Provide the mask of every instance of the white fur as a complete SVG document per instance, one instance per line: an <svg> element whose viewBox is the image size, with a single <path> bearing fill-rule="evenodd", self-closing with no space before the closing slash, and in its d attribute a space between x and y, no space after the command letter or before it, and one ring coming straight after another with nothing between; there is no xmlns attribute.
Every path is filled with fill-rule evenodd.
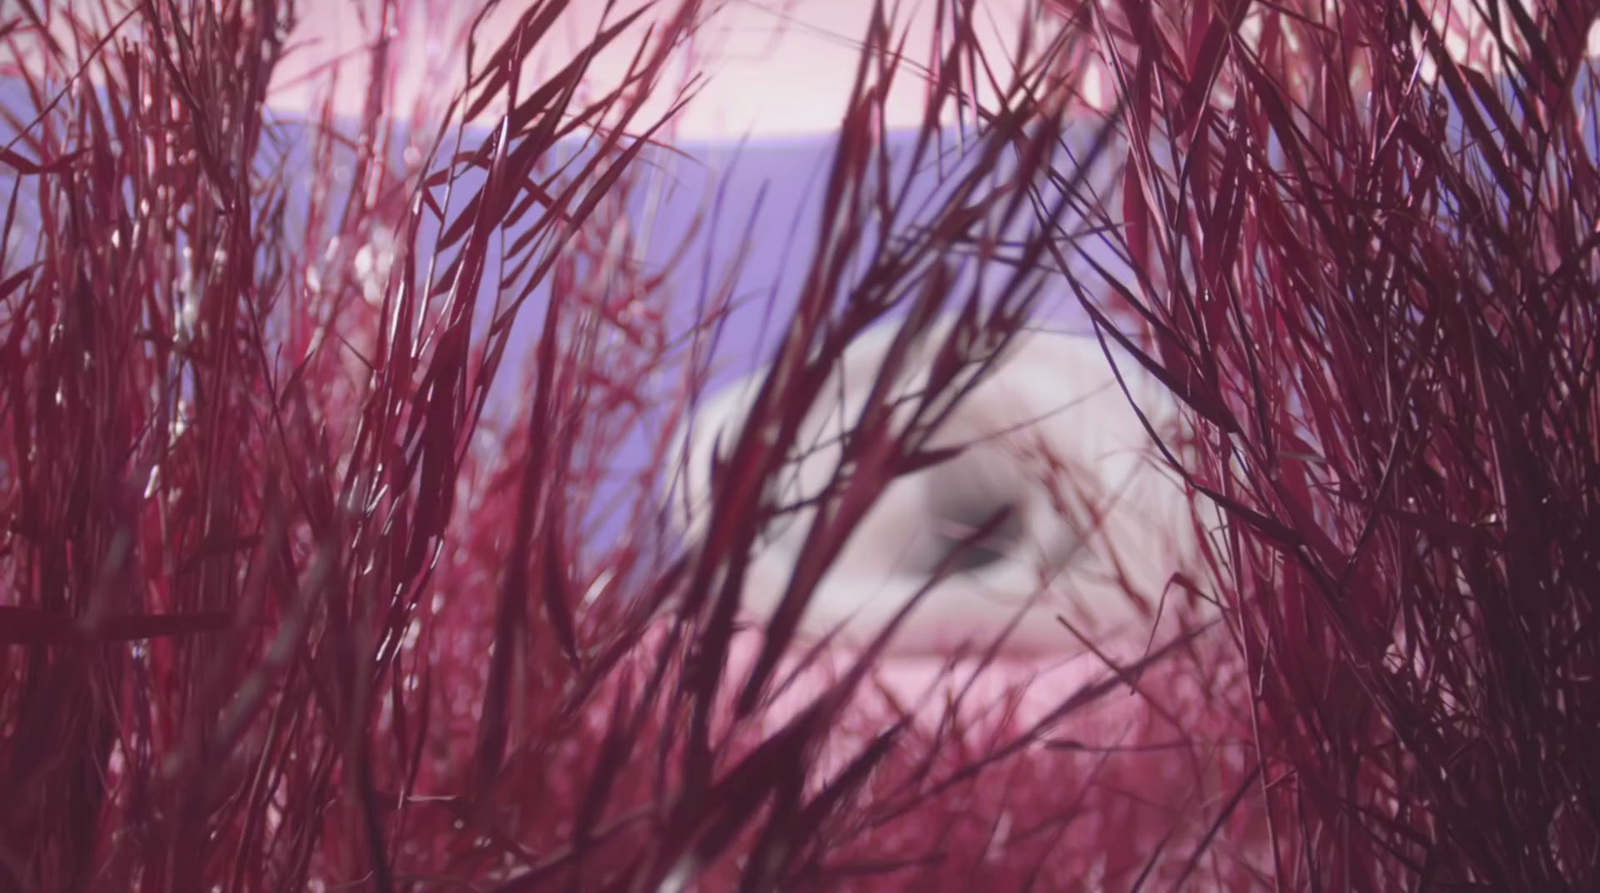
<svg viewBox="0 0 1600 893"><path fill-rule="evenodd" d="M934 436L936 445L972 444L964 454L948 463L893 480L864 519L816 593L803 619L802 632L815 637L833 630L846 645L871 639L925 584L941 547L931 528L940 487L1018 492L1022 538L1001 560L945 578L930 590L898 632L892 650L902 653L945 652L963 643L983 648L1021 615L1005 644L1010 653L1055 653L1076 650L1076 640L1058 618L1097 638L1149 629L1136 600L1153 613L1175 571L1199 578L1191 501L1148 435L1113 372L1098 338L1033 332L1015 339L994 369ZM710 453L719 436L728 451L765 370L725 388L707 403L680 440L688 458L682 492L674 494L679 523L688 537L700 536L708 518ZM836 437L846 421L856 420L896 329L887 326L857 340L810 417L803 443ZM762 543L746 578L743 607L756 618L767 617L781 598L814 513L800 512ZM1154 429L1175 449L1183 424L1174 399L1131 358L1114 351L1122 379ZM838 449L824 447L799 458L785 500L818 492L838 468ZM908 366L899 394L916 391L948 329L942 325ZM1170 615L1187 596L1174 587L1162 611ZM1052 490L1068 498L1070 517L1063 517ZM1099 531L1082 532L1087 517L1100 516ZM1052 474L1046 454L1060 461Z"/></svg>

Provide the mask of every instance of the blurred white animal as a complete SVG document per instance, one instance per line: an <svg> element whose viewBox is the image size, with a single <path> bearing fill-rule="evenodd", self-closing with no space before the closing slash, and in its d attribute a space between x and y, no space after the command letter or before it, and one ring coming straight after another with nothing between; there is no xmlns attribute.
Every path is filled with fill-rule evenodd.
<svg viewBox="0 0 1600 893"><path fill-rule="evenodd" d="M1118 382L1099 338L1032 332L1019 336L934 435L931 446L966 446L957 458L893 480L860 524L814 595L802 619L801 634L814 638L832 632L842 644L861 645L881 630L947 558L949 574L929 589L893 638L891 653L947 653L963 644L982 649L1002 635L1007 654L1046 654L1079 650L1074 631L1100 639L1128 632L1143 640L1159 611L1168 618L1191 599L1183 588L1168 585L1179 570L1198 580L1195 517L1180 477L1168 465L1128 399L1129 393L1161 439L1177 450L1183 427L1174 398L1133 359L1113 349L1127 394ZM810 415L791 468L782 483L781 504L800 502L820 491L839 469L838 437L857 419L897 328L888 326L857 339ZM719 441L729 450L765 370L733 384L709 400L680 438L684 476L673 499L683 531L691 538L704 532L709 508L710 452ZM766 619L781 599L814 514L810 508L787 514L766 532L745 578L744 609L755 618ZM943 323L907 365L898 394L919 390L950 323ZM993 533L953 556L950 552L999 517Z"/></svg>

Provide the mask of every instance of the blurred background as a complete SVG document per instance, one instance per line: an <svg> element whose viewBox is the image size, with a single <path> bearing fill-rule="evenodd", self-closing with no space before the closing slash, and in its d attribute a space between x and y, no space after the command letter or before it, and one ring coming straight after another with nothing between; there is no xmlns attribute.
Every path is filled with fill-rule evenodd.
<svg viewBox="0 0 1600 893"><path fill-rule="evenodd" d="M626 215L641 276L665 275L662 291L668 331L689 333L715 294L727 295L726 309L707 369L710 393L759 368L771 355L806 276L822 225L822 192L869 28L872 4L852 0L726 1L707 5L691 51L682 55L675 75L692 94L654 139ZM364 112L377 46L386 45L388 108L415 109L415 120L433 119L463 84L468 60L448 48L472 45L466 36L476 24L459 6L436 3L383 19L376 3L304 4L268 102L285 123L310 122L331 106L341 127L356 129ZM935 1L901 4L889 29L905 39L904 62L883 111L897 182L907 182L912 207L929 202L954 171L969 169L972 158L960 136L974 127L951 113L941 123L940 150L911 173L908 162L926 106L929 57L942 24ZM529 59L530 84L571 63L597 31L639 12L632 34L676 7L575 2L557 19L544 45ZM1015 58L1026 32L1035 41L1053 30L1049 22L1027 19L1023 0L1002 0L980 6L980 45L997 59ZM606 489L619 494L652 463L651 451L673 407L647 406L647 418L624 434L613 455ZM590 61L589 90L625 83L637 41L621 40ZM513 365L526 359L538 334L551 281L543 283L518 321L505 358ZM1066 287L1042 301L1041 325L1086 332L1086 321ZM497 6L476 26L483 46L504 38L528 4ZM510 417L525 390L516 375L498 381L486 422ZM1095 94L1064 138L1073 151L1085 152L1099 130ZM640 129L669 111L677 96L670 79L640 110ZM475 118L462 143L475 146L489 132L500 109L488 108ZM1107 153L1096 170L1100 189L1112 189L1117 153ZM604 542L622 533L621 515L596 521ZM397 161L415 161L418 140L395 140ZM1097 261L1121 271L1116 253L1085 242ZM994 84L980 85L979 103L995 101ZM475 189L483 175L472 172L458 182ZM486 282L495 279L500 267L491 259ZM1084 84L1093 91L1103 82L1094 74ZM581 140L571 141L574 155L583 155ZM1001 183L1011 158L994 174Z"/></svg>

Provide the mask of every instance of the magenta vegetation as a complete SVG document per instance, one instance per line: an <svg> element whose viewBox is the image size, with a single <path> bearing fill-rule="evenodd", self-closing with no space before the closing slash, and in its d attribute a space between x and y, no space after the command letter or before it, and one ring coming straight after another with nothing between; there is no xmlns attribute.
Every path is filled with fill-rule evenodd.
<svg viewBox="0 0 1600 893"><path fill-rule="evenodd" d="M466 93L397 107L393 42L374 39L362 119L285 121L264 106L296 6L271 0L10 0L0 13L0 694L0 891L435 891L1583 891L1600 887L1600 409L1596 389L1600 222L1595 71L1584 56L1593 0L1485 6L1499 69L1457 63L1432 5L1414 1L1052 2L1015 59L980 47L981 2L939 2L935 46L911 46L893 9L877 7L822 188L823 224L802 285L771 324L786 333L744 433L728 444L705 537L679 543L660 504L676 425L701 397L719 328L734 300L729 270L708 269L692 295L640 262L629 218L651 159L669 151L671 112L696 86L675 75L716 5L676 0L608 19L591 44L635 52L631 73L612 84L590 75L588 53L531 85L525 67L570 3L538 0L504 33L464 32L450 64L470 66ZM771 710L812 647L795 636L798 613L858 519L893 477L942 459L919 436L1051 295L1064 296L1174 391L1195 423L1168 458L1227 525L1205 532L1211 572L1171 581L1172 598L1219 605L1221 618L1059 694L1042 722L954 696L929 724L882 697L880 648L859 650L781 720ZM909 348L955 316L910 430L895 428L882 402L864 413L782 604L741 659L740 586L803 418L851 341L887 320ZM925 84L929 113L911 151L913 169L965 155L929 205L892 174L881 110L891 82ZM368 0L374 36L430 26L444 0ZM646 437L655 466L619 488L603 486L626 437ZM1088 159L1060 138L1069 118L1096 133ZM1109 191L1085 174L1094 162L1118 172Z"/></svg>

